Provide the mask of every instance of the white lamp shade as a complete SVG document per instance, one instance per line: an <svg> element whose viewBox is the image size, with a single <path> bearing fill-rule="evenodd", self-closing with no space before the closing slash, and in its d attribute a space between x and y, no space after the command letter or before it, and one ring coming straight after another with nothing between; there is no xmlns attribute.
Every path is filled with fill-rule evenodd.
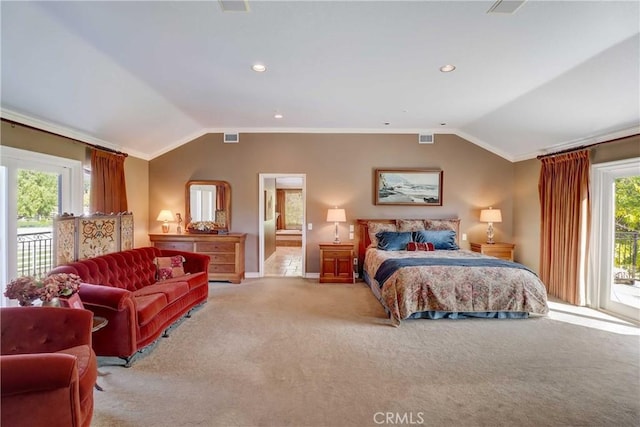
<svg viewBox="0 0 640 427"><path fill-rule="evenodd" d="M502 210L498 209L488 208L490 209L485 209L481 210L480 217L480 221L483 222L497 223L502 222L501 211Z"/></svg>
<svg viewBox="0 0 640 427"><path fill-rule="evenodd" d="M346 222L346 214L344 209L341 209L336 208L332 209L329 209L327 215L327 222Z"/></svg>
<svg viewBox="0 0 640 427"><path fill-rule="evenodd" d="M174 221L174 217L171 211L169 210L161 210L157 218L157 221Z"/></svg>

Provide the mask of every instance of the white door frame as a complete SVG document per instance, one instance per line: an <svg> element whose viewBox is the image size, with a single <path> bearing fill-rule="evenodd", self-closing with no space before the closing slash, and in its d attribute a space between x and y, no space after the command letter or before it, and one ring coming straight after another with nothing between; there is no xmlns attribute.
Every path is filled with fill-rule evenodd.
<svg viewBox="0 0 640 427"><path fill-rule="evenodd" d="M259 266L258 277L264 277L264 258L265 252L264 219L265 199L264 201L265 179L292 177L302 178L303 219L302 217L302 277L306 276L306 196L306 174L286 173L259 173L259 207L258 212L259 234Z"/></svg>
<svg viewBox="0 0 640 427"><path fill-rule="evenodd" d="M592 229L590 247L588 306L598 309L603 309L629 318L638 320L638 310L632 307L612 301L610 297L613 280L613 255L615 230L614 226L615 204L614 191L615 179L623 177L636 175L640 174L640 157L592 165L593 198L592 203Z"/></svg>

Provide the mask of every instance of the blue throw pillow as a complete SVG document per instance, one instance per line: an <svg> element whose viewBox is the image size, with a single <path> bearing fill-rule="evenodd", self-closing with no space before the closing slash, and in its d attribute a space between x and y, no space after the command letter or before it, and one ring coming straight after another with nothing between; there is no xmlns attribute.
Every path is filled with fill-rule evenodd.
<svg viewBox="0 0 640 427"><path fill-rule="evenodd" d="M416 242L423 243L433 243L436 250L455 250L460 249L456 243L456 233L452 230L421 230L414 232L414 238Z"/></svg>
<svg viewBox="0 0 640 427"><path fill-rule="evenodd" d="M381 231L376 234L376 238L378 239L378 243L377 248L382 250L391 251L405 250L408 243L412 241L412 232L399 232Z"/></svg>

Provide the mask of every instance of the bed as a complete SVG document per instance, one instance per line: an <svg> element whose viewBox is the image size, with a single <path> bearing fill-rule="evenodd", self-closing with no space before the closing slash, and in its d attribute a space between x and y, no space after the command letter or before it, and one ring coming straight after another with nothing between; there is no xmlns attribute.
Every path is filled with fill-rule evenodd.
<svg viewBox="0 0 640 427"><path fill-rule="evenodd" d="M398 326L402 320L413 318L427 318L431 319L481 317L486 318L526 318L532 315L546 315L548 311L546 288L536 274L523 265L458 248L459 219L397 219L359 219L357 237L358 259L362 277L388 314L393 325Z"/></svg>

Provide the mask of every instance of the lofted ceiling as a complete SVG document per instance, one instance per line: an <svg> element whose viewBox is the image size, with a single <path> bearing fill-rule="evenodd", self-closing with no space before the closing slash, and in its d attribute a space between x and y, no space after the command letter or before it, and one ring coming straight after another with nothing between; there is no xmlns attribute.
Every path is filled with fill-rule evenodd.
<svg viewBox="0 0 640 427"><path fill-rule="evenodd" d="M527 1L513 14L488 14L495 1L248 1L249 12L223 11L221 1L1 2L1 109L3 117L124 151L148 160L209 132L454 133L509 160L524 160L545 152L638 133L640 122L640 3L636 1ZM438 69L445 64L454 64L457 70L445 74ZM265 64L266 73L251 71L254 63Z"/></svg>

